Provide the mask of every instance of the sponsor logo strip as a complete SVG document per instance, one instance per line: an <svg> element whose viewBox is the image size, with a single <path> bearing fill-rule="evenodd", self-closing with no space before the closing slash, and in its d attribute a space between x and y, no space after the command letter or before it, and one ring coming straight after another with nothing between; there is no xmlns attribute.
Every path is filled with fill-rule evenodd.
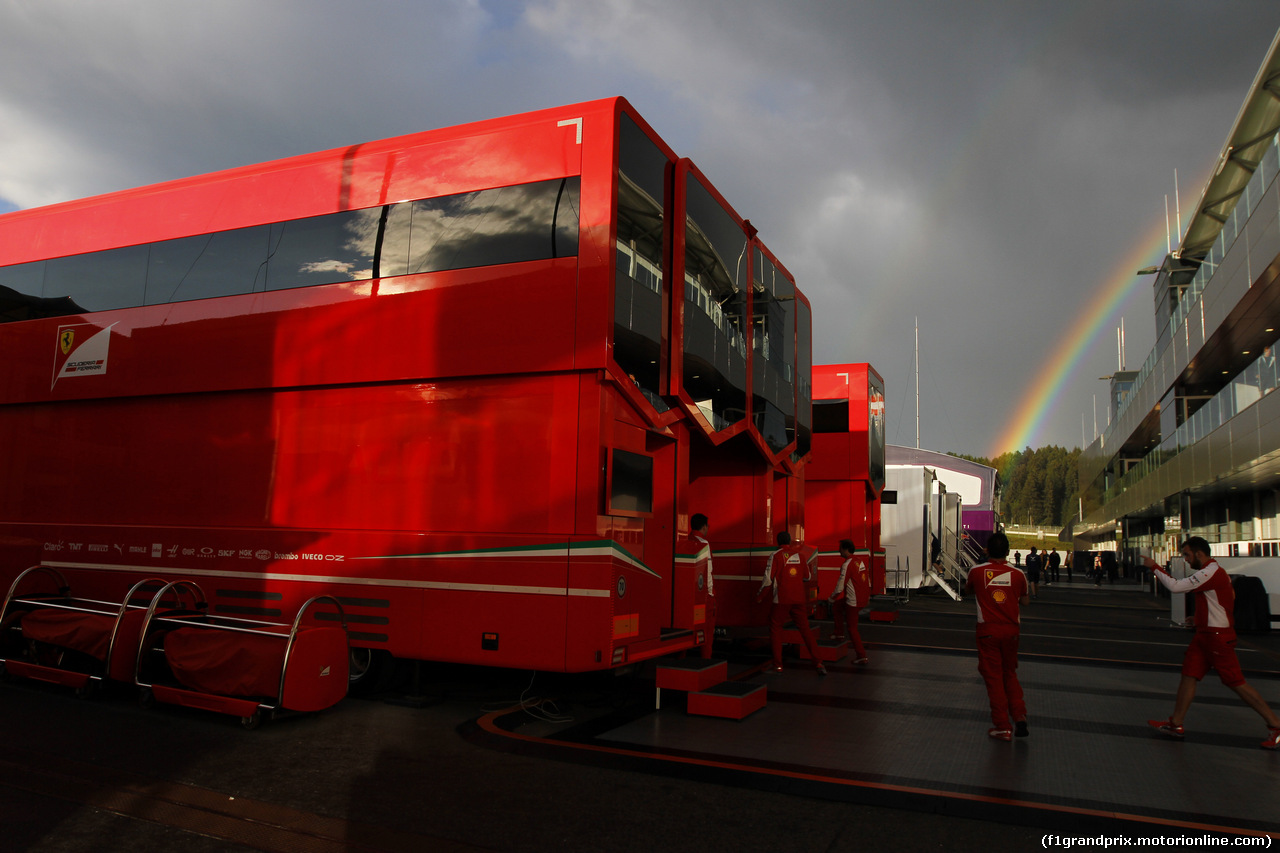
<svg viewBox="0 0 1280 853"><path fill-rule="evenodd" d="M158 573L182 576L233 578L248 580L264 580L365 586L520 594L608 598L610 590L554 587L402 580L341 576L330 576L260 572L237 572L149 566L131 566L68 562L44 561L43 565L56 568L85 569L138 573Z"/></svg>
<svg viewBox="0 0 1280 853"><path fill-rule="evenodd" d="M575 557L605 557L618 560L630 567L644 572L656 578L662 577L615 543L607 539L592 542L574 543L568 546L556 545L486 549L465 551L353 557L354 560L403 560L407 559L434 560L474 559L488 557L515 558L545 558L550 557L567 559Z"/></svg>

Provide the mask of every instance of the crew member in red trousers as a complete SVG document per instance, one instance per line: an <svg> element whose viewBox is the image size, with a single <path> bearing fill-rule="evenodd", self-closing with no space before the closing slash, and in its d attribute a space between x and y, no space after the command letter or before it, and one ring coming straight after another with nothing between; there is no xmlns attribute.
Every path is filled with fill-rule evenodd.
<svg viewBox="0 0 1280 853"><path fill-rule="evenodd" d="M1216 670L1222 683L1233 691L1262 718L1268 729L1268 736L1260 745L1267 749L1280 749L1280 720L1254 687L1248 684L1242 672L1235 649L1237 640L1234 624L1234 589L1228 573L1211 557L1209 544L1203 537L1190 537L1181 546L1182 555L1195 574L1176 581L1159 565L1148 557L1143 557L1144 563L1167 590L1196 596L1194 618L1196 633L1185 654L1173 715L1166 720L1149 720L1148 724L1165 735L1177 739L1185 738L1183 722L1195 696L1199 682L1211 667Z"/></svg>
<svg viewBox="0 0 1280 853"><path fill-rule="evenodd" d="M868 660L858 627L859 611L870 603L870 579L866 557L857 556L854 543L848 539L842 539L839 544L839 551L843 561L838 579L830 597L835 628L833 639L844 639L846 622L848 637L853 646L855 654L855 663L862 664Z"/></svg>
<svg viewBox="0 0 1280 853"><path fill-rule="evenodd" d="M1006 559L1009 549L1008 539L1003 532L996 532L989 538L986 548L989 561L973 567L969 572L966 593L973 595L977 605L977 625L976 640L979 659L979 671L985 681L991 708L992 727L987 734L994 739L1010 741L1015 733L1019 738L1028 736L1024 695L1017 676L1017 658L1020 633L1020 606L1029 604L1028 581L1022 570L1007 564Z"/></svg>
<svg viewBox="0 0 1280 853"><path fill-rule="evenodd" d="M711 659L716 625L716 611L711 550L707 537L709 524L707 516L701 513L695 513L690 520L693 542L708 549L706 569L706 589L707 595L705 609L704 641L700 649L702 658Z"/></svg>
<svg viewBox="0 0 1280 853"><path fill-rule="evenodd" d="M814 562L806 558L806 553L802 543L792 543L790 535L785 531L777 534L778 550L771 555L757 597L761 601L771 591L770 634L773 672L782 672L782 633L788 616L795 624L820 676L828 674L818 655L816 645L809 624L806 582L812 579Z"/></svg>

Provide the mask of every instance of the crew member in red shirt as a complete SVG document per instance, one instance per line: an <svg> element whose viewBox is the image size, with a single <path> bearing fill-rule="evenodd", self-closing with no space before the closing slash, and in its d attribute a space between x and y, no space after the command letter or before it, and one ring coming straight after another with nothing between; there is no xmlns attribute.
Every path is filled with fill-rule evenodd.
<svg viewBox="0 0 1280 853"><path fill-rule="evenodd" d="M1269 749L1280 748L1280 720L1254 688L1245 681L1235 650L1237 639L1234 627L1234 592L1230 577L1211 556L1209 543L1201 537L1190 537L1181 546L1182 555L1195 574L1186 578L1174 581L1163 568L1148 557L1143 557L1144 563L1169 591L1196 595L1194 618L1196 633L1185 654L1173 715L1166 720L1148 720L1149 725L1166 735L1178 739L1185 737L1183 722L1196 693L1198 683L1211 667L1216 670L1221 681L1262 717L1270 732L1260 746Z"/></svg>
<svg viewBox="0 0 1280 853"><path fill-rule="evenodd" d="M965 594L972 594L977 604L977 629L976 640L979 659L979 671L985 682L989 698L993 726L988 732L989 737L1010 742L1015 732L1018 737L1028 736L1024 695L1017 676L1017 658L1020 633L1020 605L1027 605L1030 601L1027 578L1021 569L1008 565L1006 558L1009 551L1008 539L1002 531L991 534L986 547L989 560L970 569Z"/></svg>
<svg viewBox="0 0 1280 853"><path fill-rule="evenodd" d="M716 611L711 552L708 539L708 519L705 514L695 513L690 520L693 541L702 546L706 546L708 550L706 569L706 588L707 596L705 610L704 641L700 650L702 659L711 659L716 625Z"/></svg>
<svg viewBox="0 0 1280 853"><path fill-rule="evenodd" d="M835 628L834 639L844 639L846 622L848 627L848 636L855 652L855 664L867 663L868 658L859 632L858 621L860 610L869 604L870 592L870 580L866 557L856 556L854 543L848 539L842 539L839 544L839 551L843 561L838 579L829 599L831 603ZM843 605L838 601L843 592Z"/></svg>
<svg viewBox="0 0 1280 853"><path fill-rule="evenodd" d="M827 672L818 654L809 623L806 582L812 579L813 562L807 558L802 544L792 542L789 534L785 531L777 534L778 550L771 555L757 597L761 601L772 588L771 602L770 633L773 672L782 672L782 633L788 616L794 621L819 675L825 676Z"/></svg>

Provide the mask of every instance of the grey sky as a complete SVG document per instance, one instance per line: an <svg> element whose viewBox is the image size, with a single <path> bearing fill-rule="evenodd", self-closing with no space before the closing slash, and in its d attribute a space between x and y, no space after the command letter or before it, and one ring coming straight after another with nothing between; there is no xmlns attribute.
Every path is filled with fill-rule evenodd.
<svg viewBox="0 0 1280 853"><path fill-rule="evenodd" d="M815 306L815 361L870 361L887 379L890 441L915 443L912 318L920 317L922 446L985 455L1022 399L1044 378L1046 361L1064 336L1079 330L1083 310L1162 223L1177 168L1184 210L1194 202L1280 22L1275 0L1049 2L771 2L764 0L535 0L525 3L449 0L216 0L200 4L157 0L0 0L0 210L26 207L414 131L618 94L628 97L677 152L693 159L787 265ZM1154 339L1149 280L1133 277L1129 294L1076 369L1034 444L1078 445L1093 436L1093 394L1104 426L1105 376L1116 368L1115 328L1125 316L1129 368L1140 365Z"/></svg>

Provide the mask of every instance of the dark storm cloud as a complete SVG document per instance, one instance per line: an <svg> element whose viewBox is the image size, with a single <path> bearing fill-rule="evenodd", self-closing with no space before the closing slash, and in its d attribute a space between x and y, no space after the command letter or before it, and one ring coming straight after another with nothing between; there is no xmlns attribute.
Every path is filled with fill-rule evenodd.
<svg viewBox="0 0 1280 853"><path fill-rule="evenodd" d="M697 162L796 276L814 304L817 361L871 361L889 380L890 440L913 443L912 322L921 320L923 444L937 449L984 453L1018 398L1038 382L1044 359L1095 291L1160 220L1178 168L1184 210L1196 195L1280 21L1272 1L1198 2L767 2L763 0L536 0L532 2L366 2L277 0L190 5L147 0L110 4L0 1L0 162L0 199L27 206L449 124L618 94L628 97L675 149ZM1114 343L1103 337L1063 396L1044 442L1079 444L1082 413L1092 435L1091 396L1106 390L1095 378L1115 369ZM1125 308L1132 366L1140 363L1153 337L1148 283L1136 279Z"/></svg>
<svg viewBox="0 0 1280 853"><path fill-rule="evenodd" d="M889 378L891 416L911 389L911 325L921 317L925 445L982 453L1022 394L1034 389L1039 368L1090 298L1163 217L1163 194L1173 194L1173 169L1179 168L1184 210L1192 203L1280 21L1273 4L1233 4L1228 13L1208 4L974 4L901 3L806 6L813 30L843 37L843 59L819 48L814 55L849 87L830 86L831 100L848 116L863 110L878 132L865 150L846 152L840 167L860 175L871 197L894 191L907 210L893 235L872 230L867 241L849 227L845 244L828 244L822 274L805 277L808 291L843 309L819 315L818 346L827 359L867 358ZM1116 368L1114 338L1104 334L1065 391L1045 441L1079 444L1082 414L1092 439L1092 393L1107 391L1095 378ZM1126 304L1129 367L1140 363L1154 335L1147 282L1136 279ZM896 441L911 442L914 438L909 408L889 429ZM834 274L842 268L853 286L840 288ZM814 164L816 173L830 172L831 160ZM866 82L872 94L862 97L852 91ZM802 221L799 210L791 209L787 221Z"/></svg>

